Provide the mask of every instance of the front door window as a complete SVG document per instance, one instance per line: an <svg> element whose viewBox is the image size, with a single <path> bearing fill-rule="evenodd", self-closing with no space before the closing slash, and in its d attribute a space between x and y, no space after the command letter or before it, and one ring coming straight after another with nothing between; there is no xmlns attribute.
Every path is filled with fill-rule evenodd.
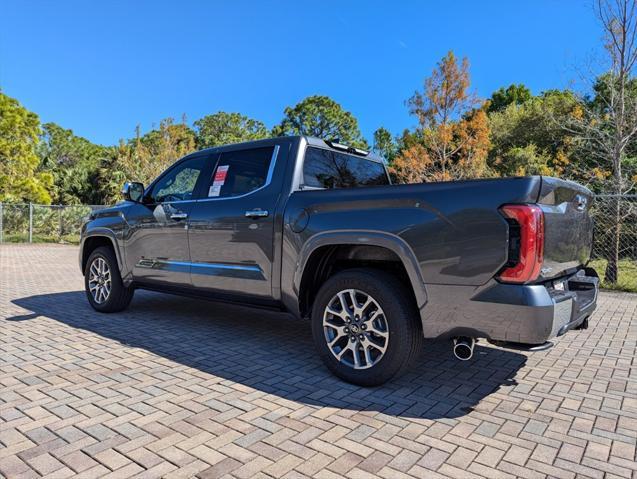
<svg viewBox="0 0 637 479"><path fill-rule="evenodd" d="M164 174L155 184L150 192L149 197L152 203L161 203L193 200L196 185L201 173L205 166L206 157L197 157L183 161Z"/></svg>

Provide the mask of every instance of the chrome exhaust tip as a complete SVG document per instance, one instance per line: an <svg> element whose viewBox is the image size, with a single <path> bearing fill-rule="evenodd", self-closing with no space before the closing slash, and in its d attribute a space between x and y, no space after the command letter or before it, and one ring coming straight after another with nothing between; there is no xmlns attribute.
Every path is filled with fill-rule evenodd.
<svg viewBox="0 0 637 479"><path fill-rule="evenodd" d="M465 337L458 337L453 339L453 353L456 358L460 360L465 361L472 359L475 343L475 338Z"/></svg>

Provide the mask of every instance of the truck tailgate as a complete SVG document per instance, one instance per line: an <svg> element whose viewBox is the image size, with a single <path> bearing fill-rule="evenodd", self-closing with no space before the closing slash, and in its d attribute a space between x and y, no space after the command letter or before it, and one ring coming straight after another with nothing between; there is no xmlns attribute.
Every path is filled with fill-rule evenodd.
<svg viewBox="0 0 637 479"><path fill-rule="evenodd" d="M551 177L542 177L540 192L537 202L544 212L545 235L544 248L544 260L539 279L550 279L573 272L579 267L587 262L591 254L593 234L592 220L589 213L593 197L592 191L576 183Z"/></svg>

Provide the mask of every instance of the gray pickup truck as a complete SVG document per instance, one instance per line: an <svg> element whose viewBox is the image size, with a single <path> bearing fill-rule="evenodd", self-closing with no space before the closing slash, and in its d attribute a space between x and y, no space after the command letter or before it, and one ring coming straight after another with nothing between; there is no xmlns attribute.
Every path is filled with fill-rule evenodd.
<svg viewBox="0 0 637 479"><path fill-rule="evenodd" d="M204 150L180 159L146 188L140 183L127 183L123 188L124 201L113 207L93 212L82 228L80 258L88 301L97 312L119 312L128 306L137 288L215 299L284 310L300 318L310 318L315 347L329 369L344 380L364 386L379 385L403 371L418 357L424 338L452 338L456 357L469 360L477 337L532 349L550 346L549 339L588 325L588 318L596 307L598 280L595 271L586 267L592 246L591 191L575 183L541 176L403 185L392 185L383 158L342 144L305 137L283 137Z"/></svg>

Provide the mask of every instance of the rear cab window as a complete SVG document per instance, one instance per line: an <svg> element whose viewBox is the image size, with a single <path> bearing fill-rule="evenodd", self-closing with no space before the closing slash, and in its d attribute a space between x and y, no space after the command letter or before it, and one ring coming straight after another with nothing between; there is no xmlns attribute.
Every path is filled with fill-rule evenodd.
<svg viewBox="0 0 637 479"><path fill-rule="evenodd" d="M379 162L353 155L315 147L307 147L303 167L303 187L327 189L387 185L391 184L383 164Z"/></svg>

